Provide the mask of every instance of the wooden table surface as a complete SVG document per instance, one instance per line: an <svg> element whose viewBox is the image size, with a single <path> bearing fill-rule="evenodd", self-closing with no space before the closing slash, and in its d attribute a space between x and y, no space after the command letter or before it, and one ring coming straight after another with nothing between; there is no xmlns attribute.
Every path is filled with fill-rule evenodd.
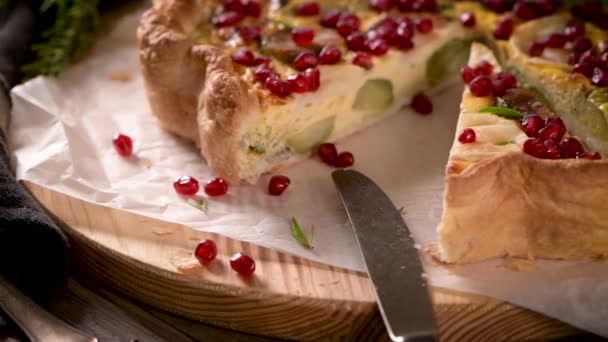
<svg viewBox="0 0 608 342"><path fill-rule="evenodd" d="M123 295L105 288L87 277L74 272L67 281L66 286L53 297L49 299L39 303L43 308L61 318L76 328L94 335L102 342L109 341L139 341L143 342L166 341L178 342L185 341L236 341L269 342L279 340L232 331L196 322L172 315L131 299ZM0 313L0 341L23 342L29 341L1 310ZM568 342L573 341L608 341L590 334L585 334L552 341Z"/></svg>

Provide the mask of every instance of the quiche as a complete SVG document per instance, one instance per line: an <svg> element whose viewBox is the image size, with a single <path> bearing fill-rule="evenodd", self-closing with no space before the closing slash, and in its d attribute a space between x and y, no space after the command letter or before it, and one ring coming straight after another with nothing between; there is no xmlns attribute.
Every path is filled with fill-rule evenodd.
<svg viewBox="0 0 608 342"><path fill-rule="evenodd" d="M435 1L423 2L418 12L404 15L397 8L380 13L365 0L347 0L312 2L297 1L247 1L176 0L159 2L144 14L138 29L141 67L151 108L164 128L196 143L213 173L232 182L255 183L260 176L311 155L322 142L333 142L371 125L409 104L416 94L435 88L467 61L470 42L480 37L475 31L465 27L456 19L438 14Z"/></svg>

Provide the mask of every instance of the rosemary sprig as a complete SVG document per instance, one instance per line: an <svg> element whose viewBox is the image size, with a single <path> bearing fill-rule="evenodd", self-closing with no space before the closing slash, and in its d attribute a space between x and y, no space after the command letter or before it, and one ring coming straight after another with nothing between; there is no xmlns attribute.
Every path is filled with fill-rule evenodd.
<svg viewBox="0 0 608 342"><path fill-rule="evenodd" d="M315 228L314 224L311 228L310 233L310 238L307 238L301 228L298 222L295 218L291 218L291 235L301 244L305 247L309 249L313 249L312 242L314 239L314 232Z"/></svg>

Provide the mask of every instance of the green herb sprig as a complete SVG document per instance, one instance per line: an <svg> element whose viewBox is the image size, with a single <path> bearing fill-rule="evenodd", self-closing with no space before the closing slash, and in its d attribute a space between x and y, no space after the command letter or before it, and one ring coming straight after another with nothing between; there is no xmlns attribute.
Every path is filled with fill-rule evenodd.
<svg viewBox="0 0 608 342"><path fill-rule="evenodd" d="M298 222L295 218L291 218L291 234L300 244L309 249L313 249L312 243L314 239L314 233L315 227L313 224L310 230L310 236L308 239L302 230Z"/></svg>
<svg viewBox="0 0 608 342"><path fill-rule="evenodd" d="M520 112L515 110L503 107L486 107L479 109L480 114L481 113L491 113L507 119L521 119L523 116Z"/></svg>

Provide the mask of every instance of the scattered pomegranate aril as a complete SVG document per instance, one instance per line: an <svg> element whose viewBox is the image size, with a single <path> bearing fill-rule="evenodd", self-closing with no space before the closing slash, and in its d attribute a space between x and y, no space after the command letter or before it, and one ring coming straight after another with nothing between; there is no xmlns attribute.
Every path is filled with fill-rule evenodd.
<svg viewBox="0 0 608 342"><path fill-rule="evenodd" d="M574 51L586 51L592 48L592 43L590 39L586 37L582 36L578 36L580 37L577 37L573 40L572 47Z"/></svg>
<svg viewBox="0 0 608 342"><path fill-rule="evenodd" d="M403 12L414 12L416 9L417 5L417 1L415 0L397 0L397 5L400 11Z"/></svg>
<svg viewBox="0 0 608 342"><path fill-rule="evenodd" d="M346 168L352 166L354 163L354 156L349 152L343 152L339 154L335 160L333 165L338 168Z"/></svg>
<svg viewBox="0 0 608 342"><path fill-rule="evenodd" d="M377 38L366 41L365 44L368 52L369 52L374 55L378 56L383 55L387 53L389 49L389 45L384 39L380 38Z"/></svg>
<svg viewBox="0 0 608 342"><path fill-rule="evenodd" d="M328 28L335 28L337 27L337 23L342 13L336 10L332 10L321 17L321 26Z"/></svg>
<svg viewBox="0 0 608 342"><path fill-rule="evenodd" d="M599 2L587 1L575 6L571 9L571 13L576 17L586 21L591 21L596 17L598 13L602 13L603 9L601 3Z"/></svg>
<svg viewBox="0 0 608 342"><path fill-rule="evenodd" d="M302 52L296 56L293 63L296 70L301 71L305 70L309 68L313 68L317 66L318 62L318 59L314 53L307 51L303 52Z"/></svg>
<svg viewBox="0 0 608 342"><path fill-rule="evenodd" d="M261 13L261 4L256 1L248 0L244 3L245 5L244 14L256 18L260 17Z"/></svg>
<svg viewBox="0 0 608 342"><path fill-rule="evenodd" d="M559 126L565 130L566 130L566 127L562 119L558 117L548 117L545 121L545 126L552 124Z"/></svg>
<svg viewBox="0 0 608 342"><path fill-rule="evenodd" d="M262 31L261 27L257 26L240 26L238 30L240 36L245 43L250 42L260 37Z"/></svg>
<svg viewBox="0 0 608 342"><path fill-rule="evenodd" d="M460 71L461 77L465 84L469 84L473 78L477 76L474 69L470 66L465 66L460 69Z"/></svg>
<svg viewBox="0 0 608 342"><path fill-rule="evenodd" d="M497 73L496 80L493 81L493 94L499 97L504 96L508 90L517 87L517 81L513 75L505 71Z"/></svg>
<svg viewBox="0 0 608 342"><path fill-rule="evenodd" d="M432 13L437 12L438 8L438 5L436 0L418 0L418 8L423 11Z"/></svg>
<svg viewBox="0 0 608 342"><path fill-rule="evenodd" d="M306 77L308 87L308 91L316 91L320 86L320 71L316 68L312 68L305 70L304 75L305 79Z"/></svg>
<svg viewBox="0 0 608 342"><path fill-rule="evenodd" d="M514 14L520 18L525 20L529 20L537 18L541 16L542 14L538 12L538 10L534 3L526 1L516 1L513 7Z"/></svg>
<svg viewBox="0 0 608 342"><path fill-rule="evenodd" d="M235 12L230 11L225 13L224 13L215 18L214 21L215 26L219 28L233 26L237 24L243 20L243 14Z"/></svg>
<svg viewBox="0 0 608 342"><path fill-rule="evenodd" d="M412 40L410 39L405 39L407 40L403 40L398 44L397 48L402 51L408 51L414 48L414 44Z"/></svg>
<svg viewBox="0 0 608 342"><path fill-rule="evenodd" d="M545 127L545 120L538 115L534 114L532 115L527 115L523 117L522 122L522 127L527 136L537 138L539 131Z"/></svg>
<svg viewBox="0 0 608 342"><path fill-rule="evenodd" d="M476 140L476 134L474 130L470 128L466 128L461 131L461 132L458 137L458 141L462 144L466 144L475 142Z"/></svg>
<svg viewBox="0 0 608 342"><path fill-rule="evenodd" d="M268 66L272 61L270 57L262 56L257 56L256 58L255 56L254 63L253 61L254 66L258 66L263 65Z"/></svg>
<svg viewBox="0 0 608 342"><path fill-rule="evenodd" d="M279 77L279 74L275 71L267 67L262 65L263 66L258 66L254 71L254 76L256 80L260 82L265 83L268 78L273 77Z"/></svg>
<svg viewBox="0 0 608 342"><path fill-rule="evenodd" d="M558 142L556 142L553 140L545 140L544 144L546 148L545 157L547 159L560 159L563 157L563 153L561 149L561 147Z"/></svg>
<svg viewBox="0 0 608 342"><path fill-rule="evenodd" d="M290 82L292 92L299 93L303 93L307 91L308 91L308 82L305 76L301 74L293 74L295 75L290 75L287 79L288 82Z"/></svg>
<svg viewBox="0 0 608 342"><path fill-rule="evenodd" d="M549 124L540 130L538 134L538 138L543 142L547 140L553 140L557 142L560 142L563 137L565 133L564 129L558 125L554 124Z"/></svg>
<svg viewBox="0 0 608 342"><path fill-rule="evenodd" d="M228 190L229 185L227 181L222 178L218 177L212 179L208 181L204 188L205 193L209 196L221 196L226 194Z"/></svg>
<svg viewBox="0 0 608 342"><path fill-rule="evenodd" d="M200 242L195 249L194 254L200 263L204 265L208 264L216 258L217 254L217 247L216 243L212 240L207 239Z"/></svg>
<svg viewBox="0 0 608 342"><path fill-rule="evenodd" d="M593 152L581 152L583 153L579 153L576 157L576 159L581 159L598 160L602 159L601 155L597 152L591 153Z"/></svg>
<svg viewBox="0 0 608 342"><path fill-rule="evenodd" d="M491 10L497 13L503 13L510 10L513 2L512 1L502 0L482 0L483 5L487 7Z"/></svg>
<svg viewBox="0 0 608 342"><path fill-rule="evenodd" d="M242 0L224 0L223 3L225 11L230 11L242 14L244 14L245 7L241 1Z"/></svg>
<svg viewBox="0 0 608 342"><path fill-rule="evenodd" d="M577 20L569 22L568 26L564 29L564 34L567 38L569 41L573 41L578 37L583 36L585 32L585 27L583 23L580 21Z"/></svg>
<svg viewBox="0 0 608 342"><path fill-rule="evenodd" d="M249 276L254 273L255 269L256 269L255 262L249 255L242 253L238 253L233 255L230 259L230 265L232 269L238 273L243 276Z"/></svg>
<svg viewBox="0 0 608 342"><path fill-rule="evenodd" d="M593 64L597 63L597 56L594 50L592 49L588 49L582 53L579 59L578 63L586 63Z"/></svg>
<svg viewBox="0 0 608 342"><path fill-rule="evenodd" d="M320 4L317 2L306 2L299 4L296 8L296 14L299 16L312 16L316 15L320 13Z"/></svg>
<svg viewBox="0 0 608 342"><path fill-rule="evenodd" d="M564 157L567 158L576 158L577 155L585 151L581 143L578 139L571 137L569 138L565 138L562 142L562 149L564 152Z"/></svg>
<svg viewBox="0 0 608 342"><path fill-rule="evenodd" d="M505 71L501 71L496 75L496 79L504 81L509 88L509 89L517 87L517 81L515 77L510 73Z"/></svg>
<svg viewBox="0 0 608 342"><path fill-rule="evenodd" d="M356 65L364 69L368 70L372 68L373 66L372 60L372 56L370 54L363 52L356 52L352 60L352 64Z"/></svg>
<svg viewBox="0 0 608 342"><path fill-rule="evenodd" d="M491 94L493 90L493 86L492 81L489 77L482 75L475 77L468 85L471 92L474 96L478 97L482 97L487 96Z"/></svg>
<svg viewBox="0 0 608 342"><path fill-rule="evenodd" d="M122 156L123 157L129 157L132 155L133 149L133 145L132 140L129 136L122 134L117 134L113 137L112 142L114 147L118 154Z"/></svg>
<svg viewBox="0 0 608 342"><path fill-rule="evenodd" d="M591 78L593 74L594 68L594 63L583 63L579 62L573 66L573 72L576 73L582 74L589 78Z"/></svg>
<svg viewBox="0 0 608 342"><path fill-rule="evenodd" d="M369 0L369 4L371 8L379 12L384 12L388 11L394 7L395 7L397 1L393 0Z"/></svg>
<svg viewBox="0 0 608 342"><path fill-rule="evenodd" d="M334 144L328 143L322 143L318 148L317 152L321 160L325 163L329 165L333 165L337 158L338 157L337 150Z"/></svg>
<svg viewBox="0 0 608 342"><path fill-rule="evenodd" d="M546 45L550 47L557 48L563 48L567 41L567 37L564 34L560 33L553 33L546 37Z"/></svg>
<svg viewBox="0 0 608 342"><path fill-rule="evenodd" d="M433 108L432 102L430 100L424 93L418 93L413 97L412 102L412 108L419 113L424 115L429 114L432 112Z"/></svg>
<svg viewBox="0 0 608 342"><path fill-rule="evenodd" d="M608 70L603 68L595 67L593 71L591 78L591 83L596 86L600 87L604 87L608 86Z"/></svg>
<svg viewBox="0 0 608 342"><path fill-rule="evenodd" d="M332 45L327 45L322 48L322 49L319 54L318 59L318 63L321 64L326 65L338 63L341 59L342 55L342 52L336 46Z"/></svg>
<svg viewBox="0 0 608 342"><path fill-rule="evenodd" d="M176 192L181 195L188 195L186 196L195 195L199 190L199 182L195 178L188 176L183 176L178 178L174 181L173 186Z"/></svg>
<svg viewBox="0 0 608 342"><path fill-rule="evenodd" d="M427 33L431 32L433 28L433 23L431 19L429 18L422 18L416 21L416 28L419 32L424 34Z"/></svg>
<svg viewBox="0 0 608 342"><path fill-rule="evenodd" d="M459 18L460 22L464 27L471 28L476 26L476 18L473 12L465 12L460 14Z"/></svg>
<svg viewBox="0 0 608 342"><path fill-rule="evenodd" d="M536 41L531 43L530 44L528 48L528 55L532 57L537 57L542 56L543 53L546 46L545 44L541 42Z"/></svg>
<svg viewBox="0 0 608 342"><path fill-rule="evenodd" d="M482 60L474 69L476 75L492 76L494 69L494 67L491 63L486 60Z"/></svg>
<svg viewBox="0 0 608 342"><path fill-rule="evenodd" d="M494 30L493 34L496 39L503 40L508 40L513 32L514 26L513 20L510 18L506 17L499 20Z"/></svg>
<svg viewBox="0 0 608 342"><path fill-rule="evenodd" d="M344 38L348 37L351 33L358 31L361 24L359 17L353 14L342 14L339 19L336 25L337 30L340 35Z"/></svg>
<svg viewBox="0 0 608 342"><path fill-rule="evenodd" d="M234 52L231 56L232 60L236 63L241 64L247 66L255 66L256 64L256 60L254 55L251 51L244 48L241 48Z"/></svg>
<svg viewBox="0 0 608 342"><path fill-rule="evenodd" d="M414 36L415 30L415 25L410 21L404 21L398 25L395 31L395 32L397 36L401 40L409 40Z"/></svg>
<svg viewBox="0 0 608 342"><path fill-rule="evenodd" d="M580 57L582 54L582 52L578 51L575 51L571 52L568 58L568 63L569 65L573 65L577 63L580 58Z"/></svg>
<svg viewBox="0 0 608 342"><path fill-rule="evenodd" d="M284 98L290 95L292 91L291 84L289 81L280 79L279 77L269 77L265 82L266 88L273 94L279 97Z"/></svg>
<svg viewBox="0 0 608 342"><path fill-rule="evenodd" d="M598 59L598 66L604 69L608 69L608 50L604 50L600 55Z"/></svg>
<svg viewBox="0 0 608 342"><path fill-rule="evenodd" d="M314 40L315 34L314 30L313 30L309 28L294 28L291 33L292 39L296 45L306 45L311 44Z"/></svg>
<svg viewBox="0 0 608 342"><path fill-rule="evenodd" d="M277 196L281 195L287 188L290 184L291 182L289 178L285 176L279 175L275 176L273 176L270 180L268 187L268 192L270 195Z"/></svg>
<svg viewBox="0 0 608 342"><path fill-rule="evenodd" d="M363 51L367 50L367 48L365 44L365 38L363 34L359 32L355 32L351 34L346 38L346 44L348 49L352 51Z"/></svg>
<svg viewBox="0 0 608 342"><path fill-rule="evenodd" d="M526 154L539 158L544 158L547 151L547 149L543 142L536 138L532 138L527 140L526 140L523 145L523 150Z"/></svg>

